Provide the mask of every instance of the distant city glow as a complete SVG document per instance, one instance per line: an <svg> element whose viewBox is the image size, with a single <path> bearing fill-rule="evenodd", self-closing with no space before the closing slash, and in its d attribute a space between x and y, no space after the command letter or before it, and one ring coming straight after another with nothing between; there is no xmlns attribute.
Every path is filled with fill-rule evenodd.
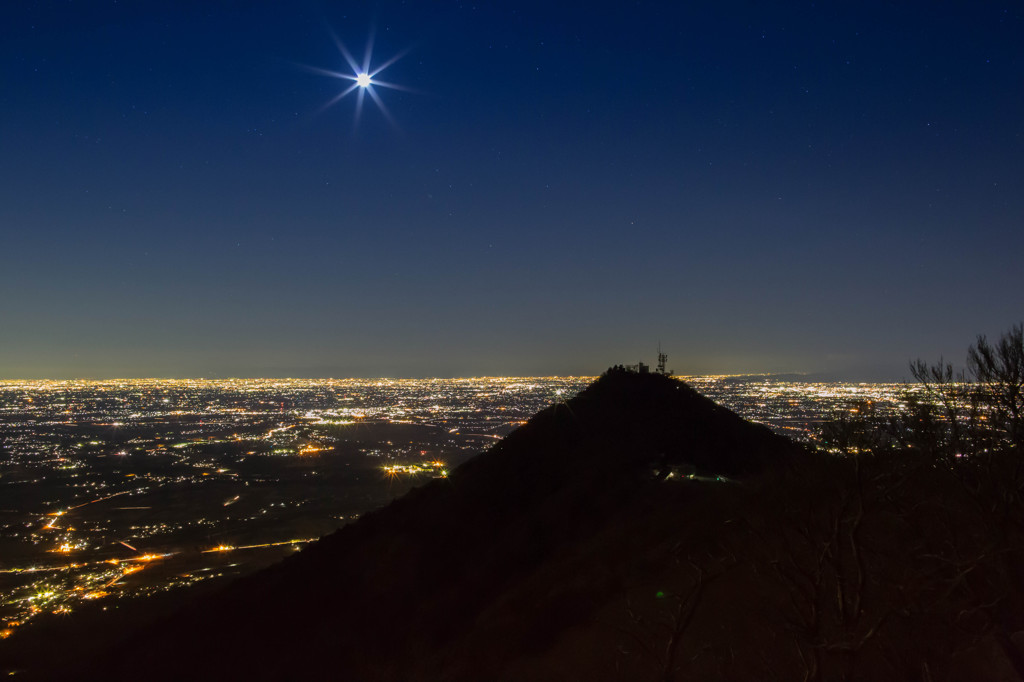
<svg viewBox="0 0 1024 682"><path fill-rule="evenodd" d="M464 379L366 380L302 379L0 381L0 412L11 435L5 442L0 471L5 486L23 486L29 496L0 519L0 530L21 549L0 568L0 633L9 633L45 613L70 613L85 602L147 596L253 570L312 542L414 486L447 477L451 468L489 446L555 399L577 392L593 377L488 377ZM353 487L354 494L352 501L322 482L337 479Z"/></svg>
<svg viewBox="0 0 1024 682"><path fill-rule="evenodd" d="M490 446L551 404L563 405L594 377L482 377L461 379L300 379L0 381L0 409L9 433L0 470L8 490L24 490L22 503L11 502L0 528L20 549L0 569L0 633L8 633L43 613L68 613L85 601L145 596L211 579L238 575L312 542L413 486L448 477L453 468ZM679 378L717 402L802 442L816 443L821 422L866 403L877 416L886 416L903 407L908 388L902 384L803 383L774 380L770 377L696 376ZM668 475L671 480L726 481L679 470ZM343 481L356 495L351 502L324 481Z"/></svg>

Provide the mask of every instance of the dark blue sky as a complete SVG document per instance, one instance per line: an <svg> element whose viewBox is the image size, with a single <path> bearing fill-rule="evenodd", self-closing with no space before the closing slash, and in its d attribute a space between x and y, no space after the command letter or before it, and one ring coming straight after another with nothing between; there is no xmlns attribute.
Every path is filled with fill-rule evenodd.
<svg viewBox="0 0 1024 682"><path fill-rule="evenodd" d="M660 2L576 3L106 2L4 2L0 18L0 378L150 376L393 376L598 373L612 363L652 360L659 339L678 373L821 372L866 379L902 377L910 357L961 359L977 333L997 335L1024 317L1024 11L1019 3L856 3ZM415 90L376 89L394 123L367 97L357 124L355 93L324 109L351 82L319 75L306 66L350 73L331 32L360 58L372 32L374 66L410 50L377 77Z"/></svg>

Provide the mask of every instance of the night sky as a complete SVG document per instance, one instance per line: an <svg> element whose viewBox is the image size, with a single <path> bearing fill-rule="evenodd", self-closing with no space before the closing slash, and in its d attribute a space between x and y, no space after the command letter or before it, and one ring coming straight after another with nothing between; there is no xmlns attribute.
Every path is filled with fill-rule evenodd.
<svg viewBox="0 0 1024 682"><path fill-rule="evenodd" d="M616 363L653 362L659 340L677 373L819 372L851 379L900 379L910 358L962 360L978 332L996 336L1024 317L1024 10L1019 2L942 3L580 2L112 2L4 2L0 16L0 378L310 376L431 376L595 374ZM408 90L370 85L387 110L355 92L326 106L354 82L322 71L352 74L337 40L360 61L373 36L371 70L401 56L375 77Z"/></svg>

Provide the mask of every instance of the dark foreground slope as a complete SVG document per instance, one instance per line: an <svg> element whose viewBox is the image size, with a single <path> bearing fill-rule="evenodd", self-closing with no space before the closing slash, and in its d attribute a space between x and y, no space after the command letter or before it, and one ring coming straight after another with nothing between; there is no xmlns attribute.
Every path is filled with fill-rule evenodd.
<svg viewBox="0 0 1024 682"><path fill-rule="evenodd" d="M826 460L810 456L794 444L707 401L681 383L661 376L612 372L573 399L553 406L445 479L424 486L273 567L146 629L89 665L78 662L63 675L70 679L327 679L364 680L1017 679L1016 632L1023 627L1016 507L978 504L986 482L969 489L929 464L912 460Z"/></svg>
<svg viewBox="0 0 1024 682"><path fill-rule="evenodd" d="M568 402L553 405L485 453L453 472L347 527L271 569L242 580L220 595L139 636L95 667L95 677L135 677L140 669L165 680L201 675L210 679L277 679L340 670L350 679L408 679L422 672L427 678L454 664L439 653L472 635L480 615L559 555L573 556L575 547L608 526L627 507L649 494L646 488L678 466L704 474L742 477L802 454L792 443L719 407L677 381L654 375L611 373ZM544 633L589 618L597 603L574 597L550 611L529 615L522 632L526 649L543 646ZM507 655L522 654L513 645Z"/></svg>

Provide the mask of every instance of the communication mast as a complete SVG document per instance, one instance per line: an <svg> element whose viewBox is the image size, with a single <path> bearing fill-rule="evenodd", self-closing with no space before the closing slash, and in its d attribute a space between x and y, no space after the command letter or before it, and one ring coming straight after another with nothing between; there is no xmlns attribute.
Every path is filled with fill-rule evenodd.
<svg viewBox="0 0 1024 682"><path fill-rule="evenodd" d="M658 347L658 352L657 373L664 375L666 374L666 369L667 355L661 351L660 341Z"/></svg>

